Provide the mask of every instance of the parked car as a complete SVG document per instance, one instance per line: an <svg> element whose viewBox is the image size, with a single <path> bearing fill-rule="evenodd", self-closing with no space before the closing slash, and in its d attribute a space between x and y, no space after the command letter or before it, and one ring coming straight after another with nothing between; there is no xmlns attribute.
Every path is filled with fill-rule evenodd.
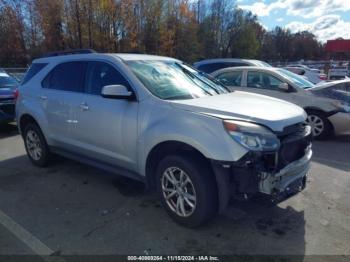
<svg viewBox="0 0 350 262"><path fill-rule="evenodd" d="M214 77L228 87L233 91L237 90L260 94L285 100L300 106L305 110L308 115L306 122L312 127L312 132L315 139L326 139L331 135L350 131L350 114L346 106L343 105L341 101L318 96L308 90L316 85L299 76L291 72L281 68L264 67L236 67L230 68L222 69L212 73Z"/></svg>
<svg viewBox="0 0 350 262"><path fill-rule="evenodd" d="M18 82L14 78L10 76L6 73L0 72L0 124L6 124L15 120L15 105L16 89L18 85Z"/></svg>
<svg viewBox="0 0 350 262"><path fill-rule="evenodd" d="M311 92L319 96L321 96L340 101L342 104L346 109L346 111L350 112L350 79L346 79L348 80L343 80L335 81L324 83L318 85L308 90ZM350 123L340 121L337 125L338 126L342 126L343 124L343 129L347 131L347 125Z"/></svg>
<svg viewBox="0 0 350 262"><path fill-rule="evenodd" d="M348 66L335 66L331 68L328 73L329 79L330 80L340 80L348 78L349 74L350 75L349 71Z"/></svg>
<svg viewBox="0 0 350 262"><path fill-rule="evenodd" d="M225 87L211 80L191 67L176 59L156 56L129 54L77 54L67 55L63 53L34 60L20 88L17 103L17 122L30 160L37 166L46 166L52 152L122 175L144 182L151 189L157 189L163 205L171 217L180 224L192 227L199 225L213 217L217 212L224 213L231 195L248 197L261 193L279 199L283 198L304 188L311 157L311 127L303 125L306 115L303 109L290 103L269 97L241 92L230 93Z"/></svg>
<svg viewBox="0 0 350 262"><path fill-rule="evenodd" d="M304 77L309 81L315 84L317 84L319 83L327 80L327 75L323 73L320 72L320 70L308 68L309 67L302 67L298 66L290 67L292 66L288 66L283 68L285 69L292 72L296 74Z"/></svg>
<svg viewBox="0 0 350 262"><path fill-rule="evenodd" d="M257 66L266 67L270 67L272 66L263 61L258 60L246 59L224 58L220 58L218 59L210 59L204 60L194 63L194 67L203 72L209 74L220 69L227 68L227 67L248 66Z"/></svg>

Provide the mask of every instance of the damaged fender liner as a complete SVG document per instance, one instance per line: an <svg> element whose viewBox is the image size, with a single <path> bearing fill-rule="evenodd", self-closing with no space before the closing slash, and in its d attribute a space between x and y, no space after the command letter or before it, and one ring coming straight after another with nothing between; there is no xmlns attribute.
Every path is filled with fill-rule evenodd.
<svg viewBox="0 0 350 262"><path fill-rule="evenodd" d="M302 190L305 186L305 179L309 169L312 153L311 146L308 146L303 157L290 163L286 166L280 169L276 169L272 164L278 153L249 152L240 160L236 162L226 162L213 160L211 161L213 170L214 171L218 188L219 208L219 213L223 214L227 207L231 197L236 195L253 195L257 193L263 193L277 198L289 190L289 186L295 188L294 184L298 182L302 183L300 187Z"/></svg>

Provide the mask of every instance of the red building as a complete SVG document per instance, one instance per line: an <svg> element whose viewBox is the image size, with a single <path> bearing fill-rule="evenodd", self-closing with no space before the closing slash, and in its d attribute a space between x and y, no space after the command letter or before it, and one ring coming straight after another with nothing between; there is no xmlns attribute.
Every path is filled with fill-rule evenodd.
<svg viewBox="0 0 350 262"><path fill-rule="evenodd" d="M336 40L328 40L326 44L325 49L327 53L328 58L335 59L339 60L348 59L350 58L350 39L338 39Z"/></svg>

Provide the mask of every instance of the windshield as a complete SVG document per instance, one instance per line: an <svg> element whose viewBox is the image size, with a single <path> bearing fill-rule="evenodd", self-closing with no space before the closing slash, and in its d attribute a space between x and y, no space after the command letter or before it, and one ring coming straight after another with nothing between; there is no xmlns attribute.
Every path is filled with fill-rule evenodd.
<svg viewBox="0 0 350 262"><path fill-rule="evenodd" d="M306 89L314 87L315 85L302 77L296 74L284 69L277 69L277 70L280 74L286 78L296 86L302 89Z"/></svg>
<svg viewBox="0 0 350 262"><path fill-rule="evenodd" d="M143 61L131 61L126 62L137 77L151 93L160 98L166 100L186 99L190 99L220 94L229 92L227 90L224 86L213 80L208 78L206 74L201 73L189 66L185 64L174 61L154 61L145 60Z"/></svg>
<svg viewBox="0 0 350 262"><path fill-rule="evenodd" d="M4 76L0 76L0 88L5 88L12 87L18 85L18 83L14 78L7 75L2 75Z"/></svg>

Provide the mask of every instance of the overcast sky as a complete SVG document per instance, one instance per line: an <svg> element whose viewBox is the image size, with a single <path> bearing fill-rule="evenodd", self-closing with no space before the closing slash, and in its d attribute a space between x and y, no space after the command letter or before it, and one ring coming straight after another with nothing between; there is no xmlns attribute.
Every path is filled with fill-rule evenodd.
<svg viewBox="0 0 350 262"><path fill-rule="evenodd" d="M324 42L330 39L341 37L345 39L350 39L350 0L266 0L236 0L238 7L249 10L258 15L261 24L269 30L273 29L276 26L287 27L293 32L304 30L308 30L315 34L320 41Z"/></svg>

